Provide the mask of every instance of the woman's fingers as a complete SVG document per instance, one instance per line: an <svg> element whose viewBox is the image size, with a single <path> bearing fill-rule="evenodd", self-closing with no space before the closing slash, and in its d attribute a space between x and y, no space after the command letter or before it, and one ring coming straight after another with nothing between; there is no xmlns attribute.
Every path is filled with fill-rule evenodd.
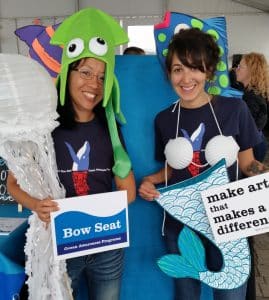
<svg viewBox="0 0 269 300"><path fill-rule="evenodd" d="M47 198L43 200L41 200L39 201L37 206L36 211L40 219L44 222L49 223L50 221L50 213L55 211L59 210L59 208L57 202L52 200L51 198Z"/></svg>
<svg viewBox="0 0 269 300"><path fill-rule="evenodd" d="M139 191L140 198L141 197L146 200L153 200L159 196L159 192L158 192L153 184L149 182L143 182L140 187L138 191Z"/></svg>

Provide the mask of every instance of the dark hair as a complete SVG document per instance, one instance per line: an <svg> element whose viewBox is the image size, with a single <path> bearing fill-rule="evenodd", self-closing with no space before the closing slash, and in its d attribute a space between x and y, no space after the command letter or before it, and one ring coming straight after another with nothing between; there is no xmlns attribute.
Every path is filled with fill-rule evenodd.
<svg viewBox="0 0 269 300"><path fill-rule="evenodd" d="M68 85L68 79L71 71L77 67L83 59L75 61L71 64L70 64L67 77L67 84L66 88L65 101L64 105L62 105L61 106L59 94L60 96L60 86L61 82L58 82L57 89L58 94L57 111L59 115L58 120L60 124L60 127L67 129L71 129L75 127L76 123L75 118L75 112L71 100ZM102 101L94 108L94 112L99 119L106 125L107 124L106 119L105 111L102 105Z"/></svg>
<svg viewBox="0 0 269 300"><path fill-rule="evenodd" d="M232 57L232 68L236 68L239 64L242 58L243 54L234 54Z"/></svg>
<svg viewBox="0 0 269 300"><path fill-rule="evenodd" d="M125 49L123 53L124 55L128 54L133 55L145 55L145 51L141 48L134 46L130 47L129 47Z"/></svg>
<svg viewBox="0 0 269 300"><path fill-rule="evenodd" d="M172 61L174 55L176 55L183 65L190 68L199 69L202 73L207 73L208 79L212 79L216 70L217 65L220 59L220 50L213 36L200 30L196 28L191 28L187 29L182 29L172 37L171 41L168 48L168 52L165 63L166 64L166 68L169 74L171 73Z"/></svg>

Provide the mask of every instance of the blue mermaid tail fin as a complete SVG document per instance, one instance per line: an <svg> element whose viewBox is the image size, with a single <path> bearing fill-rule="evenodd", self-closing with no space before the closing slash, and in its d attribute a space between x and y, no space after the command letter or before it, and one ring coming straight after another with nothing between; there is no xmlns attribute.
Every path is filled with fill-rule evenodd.
<svg viewBox="0 0 269 300"><path fill-rule="evenodd" d="M157 263L159 267L163 272L169 276L176 278L184 278L189 277L194 278L199 280L199 274L187 260L182 256L175 254L169 254L160 258Z"/></svg>
<svg viewBox="0 0 269 300"><path fill-rule="evenodd" d="M205 271L207 271L207 268L205 262L206 261L205 256L205 250L203 245L200 239L196 233L188 227L184 226L183 230L180 233L178 239L178 246L179 250L183 257L185 257L194 267L194 268L200 272Z"/></svg>
<svg viewBox="0 0 269 300"><path fill-rule="evenodd" d="M178 239L178 247L181 255L174 254L166 255L160 258L157 263L161 270L166 274L172 277L179 278L183 278L188 277L200 280L199 279L199 273L207 270L205 262L205 250L203 245L200 239L197 234L185 225L183 229L180 233Z"/></svg>

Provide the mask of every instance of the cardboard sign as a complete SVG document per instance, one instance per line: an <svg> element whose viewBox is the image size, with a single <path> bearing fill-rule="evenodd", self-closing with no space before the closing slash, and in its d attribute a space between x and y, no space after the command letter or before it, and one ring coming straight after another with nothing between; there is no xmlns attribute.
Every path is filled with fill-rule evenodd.
<svg viewBox="0 0 269 300"><path fill-rule="evenodd" d="M265 173L260 175L241 180L224 185L220 187L209 189L201 192L202 197L209 220L216 242L224 242L264 233L269 231L269 173Z"/></svg>
<svg viewBox="0 0 269 300"><path fill-rule="evenodd" d="M116 192L105 193L55 200L59 203L60 210L51 214L51 224L54 255L57 260L80 256L129 246L128 212L127 191L118 191Z"/></svg>

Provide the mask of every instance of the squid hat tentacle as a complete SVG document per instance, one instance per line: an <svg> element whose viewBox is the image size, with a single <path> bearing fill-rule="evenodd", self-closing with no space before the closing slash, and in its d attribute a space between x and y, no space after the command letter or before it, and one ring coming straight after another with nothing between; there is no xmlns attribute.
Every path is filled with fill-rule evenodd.
<svg viewBox="0 0 269 300"><path fill-rule="evenodd" d="M117 80L114 74L115 60L115 47L128 42L128 37L126 33L119 24L113 17L98 9L90 7L81 10L74 14L64 20L55 32L51 40L51 44L63 46L63 51L61 65L61 70L57 79L57 84L60 88L60 101L61 105L65 105L67 79L69 67L72 63L83 58L94 58L103 61L106 65L104 87L104 95L102 104L105 108L109 131L112 143L114 155L115 165L113 169L114 174L122 178L127 176L131 168L131 162L120 141L115 119L115 112L118 116L121 122L125 120L120 110L120 92Z"/></svg>

